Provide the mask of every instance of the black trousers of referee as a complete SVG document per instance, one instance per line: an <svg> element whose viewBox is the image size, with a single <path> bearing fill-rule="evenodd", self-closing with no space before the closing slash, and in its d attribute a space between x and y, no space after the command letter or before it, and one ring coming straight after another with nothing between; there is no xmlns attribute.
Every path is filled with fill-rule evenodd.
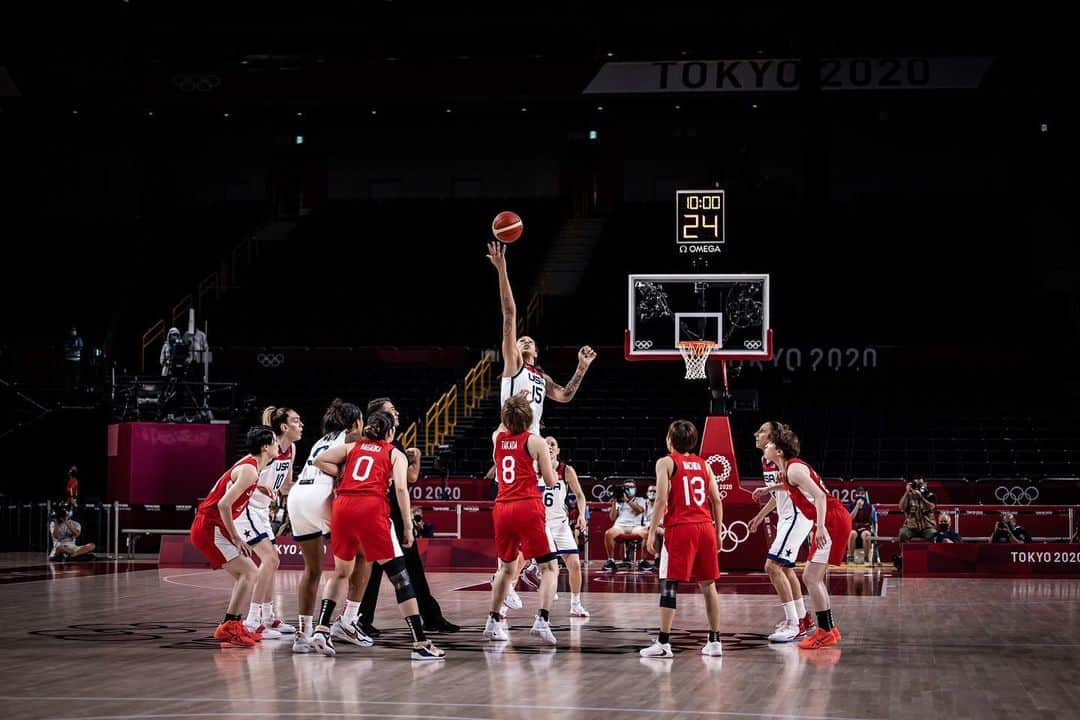
<svg viewBox="0 0 1080 720"><path fill-rule="evenodd" d="M427 626L442 620L442 611L437 601L433 597L425 575L418 547L415 541L410 548L402 547L405 565L415 592L422 621ZM360 613L365 622L372 624L378 600L381 583L384 573L381 565L375 563L372 567L370 578L361 601ZM395 498L391 493L391 518L400 543L403 540L403 523L401 513Z"/></svg>

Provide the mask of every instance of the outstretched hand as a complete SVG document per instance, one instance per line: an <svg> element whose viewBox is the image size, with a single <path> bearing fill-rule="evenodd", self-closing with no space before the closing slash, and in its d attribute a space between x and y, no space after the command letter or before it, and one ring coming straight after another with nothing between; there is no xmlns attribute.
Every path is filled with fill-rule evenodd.
<svg viewBox="0 0 1080 720"><path fill-rule="evenodd" d="M492 265L499 270L504 270L506 266L505 263L505 245L497 241L492 241L488 243L488 252L487 256Z"/></svg>

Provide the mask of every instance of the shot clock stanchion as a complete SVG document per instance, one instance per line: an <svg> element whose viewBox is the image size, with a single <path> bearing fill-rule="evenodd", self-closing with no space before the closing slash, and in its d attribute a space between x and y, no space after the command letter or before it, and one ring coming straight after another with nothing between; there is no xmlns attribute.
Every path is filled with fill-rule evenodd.
<svg viewBox="0 0 1080 720"><path fill-rule="evenodd" d="M739 487L729 416L735 405L729 384L728 361L762 361L772 359L773 341L769 311L770 279L768 274L718 274L708 268L711 260L727 254L725 191L717 189L675 191L675 254L687 262L689 272L667 274L635 273L628 276L628 321L623 350L627 361L685 361L687 380L706 379L710 390L709 409L702 436L700 454L707 459L726 494ZM746 504L749 518L755 510L747 492L740 490L727 500Z"/></svg>

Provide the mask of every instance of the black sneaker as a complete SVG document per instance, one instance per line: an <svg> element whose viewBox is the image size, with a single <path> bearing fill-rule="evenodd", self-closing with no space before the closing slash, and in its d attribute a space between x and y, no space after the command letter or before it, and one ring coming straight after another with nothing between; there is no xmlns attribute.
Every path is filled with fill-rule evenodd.
<svg viewBox="0 0 1080 720"><path fill-rule="evenodd" d="M646 560L642 560L638 565L638 570L646 572L654 569L652 563Z"/></svg>
<svg viewBox="0 0 1080 720"><path fill-rule="evenodd" d="M364 634L372 638L378 637L382 632L365 620L359 619L357 625Z"/></svg>
<svg viewBox="0 0 1080 720"><path fill-rule="evenodd" d="M434 632L453 633L460 631L460 627L441 617L429 623L424 621L424 631Z"/></svg>
<svg viewBox="0 0 1080 720"><path fill-rule="evenodd" d="M614 561L609 559L602 565L601 570L606 571L612 571L616 570L616 565Z"/></svg>

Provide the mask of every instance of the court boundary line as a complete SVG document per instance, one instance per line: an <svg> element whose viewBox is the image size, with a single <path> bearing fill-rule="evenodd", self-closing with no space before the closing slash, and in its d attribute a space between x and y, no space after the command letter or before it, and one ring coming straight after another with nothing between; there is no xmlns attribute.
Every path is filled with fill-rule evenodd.
<svg viewBox="0 0 1080 720"><path fill-rule="evenodd" d="M507 709L603 713L610 716L614 713L673 715L681 714L698 716L772 718L782 718L786 720L878 720L874 718L849 716L780 714L772 712L761 712L625 707L572 706L527 704L430 702L411 700L390 701L365 699L348 700L275 698L272 703L331 705L379 705L383 706L408 705L423 707L469 708L496 708ZM2 695L0 701L64 702L188 702L225 703L233 702L236 698L216 697L135 697L87 696L18 696ZM117 720L124 718L231 716L244 717L259 715L272 715L272 712L228 713L218 712L210 713L146 714L106 716L85 716L77 718L68 713L64 720Z"/></svg>

